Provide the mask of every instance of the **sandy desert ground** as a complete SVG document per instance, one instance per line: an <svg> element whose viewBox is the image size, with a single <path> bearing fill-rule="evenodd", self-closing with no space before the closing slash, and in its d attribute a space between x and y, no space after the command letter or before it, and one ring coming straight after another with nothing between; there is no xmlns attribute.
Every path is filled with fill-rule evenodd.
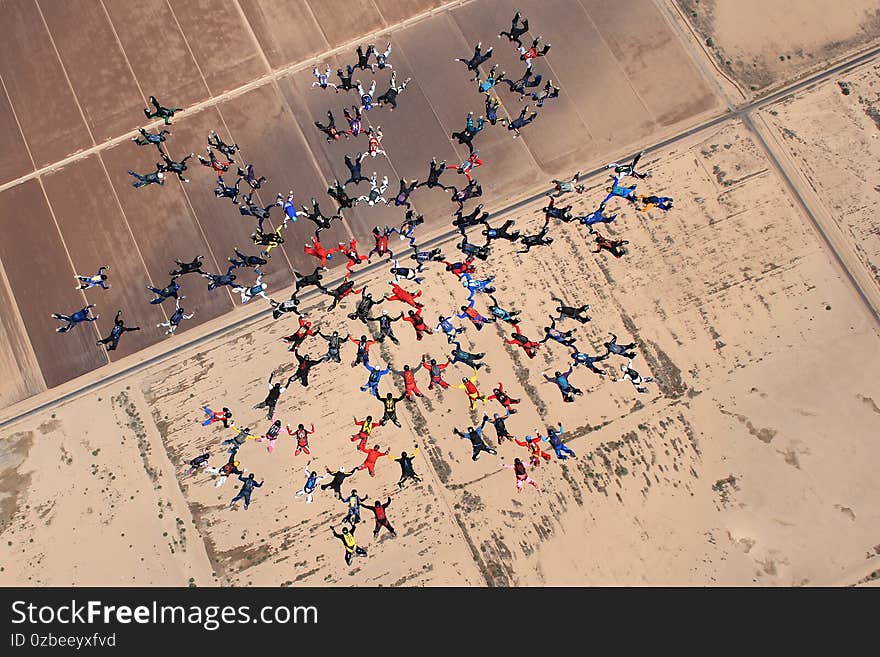
<svg viewBox="0 0 880 657"><path fill-rule="evenodd" d="M880 8L870 0L852 0L845 2L828 0L674 0L680 14L694 29L722 75L735 84L744 95L749 97L768 92L788 81L825 67L828 63L854 50L876 44L880 30Z"/></svg>
<svg viewBox="0 0 880 657"><path fill-rule="evenodd" d="M835 80L827 82L764 109L761 114L775 129L782 144L794 159L817 197L837 226L861 264L872 276L876 287L880 290L880 222L875 214L880 188L880 121L880 66L873 62Z"/></svg>
<svg viewBox="0 0 880 657"><path fill-rule="evenodd" d="M370 555L348 570L327 525L342 518L344 505L321 492L312 506L294 498L308 460L283 441L271 456L260 444L248 443L240 453L243 464L266 481L248 512L224 508L234 492L231 482L218 492L205 474L183 480L181 460L216 442L224 430L200 428L200 403L229 402L240 421L262 430L266 423L251 406L263 396L263 375L288 359L279 340L288 322L267 320L17 426L4 449L3 583L63 584L338 585L845 584L868 580L880 561L875 463L880 387L872 373L880 364L877 328L789 199L779 193L780 182L744 126L732 123L649 158L653 176L640 185L676 197L675 212L640 214L624 207L607 234L626 234L632 254L619 261L588 253L590 237L575 225L553 225L554 244L525 257L512 254L497 258L498 300L523 312L522 332L537 338L551 308L548 292L562 290L567 300L592 303L592 322L573 327L581 345L598 351L607 332L638 341L637 369L657 379L646 396L578 368L572 378L586 393L574 405L563 404L555 387L538 383L540 371L563 366L568 357L561 345L544 345L534 360L500 345L496 327L467 332L465 344L489 353L478 380L484 389L500 379L523 403L507 425L519 437L548 422L562 421L578 460L552 461L532 471L542 488L516 495L511 474L498 467L526 450L509 444L473 463L468 445L449 432L469 422L463 391L431 392L402 411L404 428L379 428L375 441L397 453L418 441L422 485L396 492L397 464L380 462L375 480L360 472L349 482L372 497L394 496L388 514L401 536L371 540L368 523L360 532ZM378 412L379 403L357 389L366 372L343 365L333 370L320 365L308 390L295 385L278 407L284 421L315 423L314 465L352 467L362 460L350 441L351 417ZM428 314L459 304L463 293L450 275L435 266L423 288ZM408 326L400 326L394 366L446 351L445 339L433 336L418 344ZM595 178L581 197L571 196L577 208L591 206L604 183ZM525 228L540 224L539 205L518 217ZM383 363L392 352L376 345L372 353Z"/></svg>

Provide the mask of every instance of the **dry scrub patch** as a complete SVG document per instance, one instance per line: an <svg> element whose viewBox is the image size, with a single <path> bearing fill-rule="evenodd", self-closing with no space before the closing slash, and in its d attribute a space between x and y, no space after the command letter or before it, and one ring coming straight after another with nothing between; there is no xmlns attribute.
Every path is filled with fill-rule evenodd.
<svg viewBox="0 0 880 657"><path fill-rule="evenodd" d="M880 66L870 63L837 80L832 80L805 91L763 110L764 117L781 135L781 140L857 255L862 265L870 271L876 284L880 287L880 221L876 212L880 183L880 119Z"/></svg>

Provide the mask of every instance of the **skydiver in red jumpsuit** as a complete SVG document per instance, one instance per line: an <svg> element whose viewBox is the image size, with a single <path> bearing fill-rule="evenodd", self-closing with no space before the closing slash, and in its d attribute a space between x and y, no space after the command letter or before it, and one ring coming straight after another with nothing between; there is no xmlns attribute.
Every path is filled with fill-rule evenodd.
<svg viewBox="0 0 880 657"><path fill-rule="evenodd" d="M393 293L390 297L386 295L385 299L389 301L397 300L412 306L417 309L423 308L423 304L416 301L416 298L422 295L422 290L417 291L415 294L409 292L395 283L390 283Z"/></svg>
<svg viewBox="0 0 880 657"><path fill-rule="evenodd" d="M511 408L512 405L520 403L521 399L513 399L504 391L502 382L499 382L496 388L493 389L493 394L486 399L489 400L497 400L510 414L517 413L516 409Z"/></svg>
<svg viewBox="0 0 880 657"><path fill-rule="evenodd" d="M332 259L332 254L339 251L339 247L338 246L328 250L322 246L317 237L312 237L312 245L306 244L304 247L304 253L311 255L319 259L322 267L326 267L328 259Z"/></svg>
<svg viewBox="0 0 880 657"><path fill-rule="evenodd" d="M424 321L421 315L422 308L415 311L408 311L408 316L404 317L403 321L407 322L412 324L416 333L417 340L421 341L425 333L429 334L433 334L433 332Z"/></svg>
<svg viewBox="0 0 880 657"><path fill-rule="evenodd" d="M535 357L537 348L541 345L539 343L531 340L521 333L517 325L514 332L511 335L510 339L505 340L505 343L519 345L525 352L527 356L531 359Z"/></svg>

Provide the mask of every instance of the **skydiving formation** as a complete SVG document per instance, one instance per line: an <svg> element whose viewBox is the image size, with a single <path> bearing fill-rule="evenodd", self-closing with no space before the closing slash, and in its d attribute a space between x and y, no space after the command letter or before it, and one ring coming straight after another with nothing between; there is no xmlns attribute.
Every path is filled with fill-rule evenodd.
<svg viewBox="0 0 880 657"><path fill-rule="evenodd" d="M400 441L428 432L409 416L439 414L439 406L470 417L448 423L444 436L424 435L489 474L512 468L518 494L527 483L543 494L526 468L548 470L577 455L567 442L575 437L539 409L543 433L524 423L535 405L535 385L549 382L558 389L565 408L580 409L595 386L628 381L633 386L612 386L616 394L651 395L650 354L638 359L640 340L619 343L615 334L597 350L587 331L602 323L601 313L566 287L577 274L543 246L576 243L579 258L610 268L627 263L629 241L621 235L624 208L643 213L674 211L673 198L640 192L652 173L638 169L644 153L607 165L611 183L581 217L567 200L587 194L580 172L554 181L536 224L484 211L479 174L493 171L492 157L481 159L479 146L503 140L539 132L544 113L554 112L561 89L549 78L546 64L557 54L519 11L497 36L518 60L512 78L490 61L494 49L477 42L470 57L453 59L466 66L471 111L460 113L444 147L455 150L449 161L434 156L415 171L397 170L400 141L390 129L386 154L381 123L384 112L415 112L421 95L403 54L389 42L380 52L375 44L357 45L354 61L334 70L326 61L314 65L308 92L322 112L306 136L333 153L323 187L335 206L244 157L249 151L211 129L191 181L183 176L193 152L175 162L168 153L177 137L164 128L181 108L163 106L152 95L144 112L154 131L141 127L129 150L151 154L155 144L161 164L144 174L128 170L141 201L185 183L203 186L211 202L250 237L254 247L224 246L201 255L175 253L167 279L148 279L146 302L167 319L137 335L173 336L187 320L215 317L190 290L201 284L200 295L270 311L278 364L270 373L234 373L248 383L248 417L232 421L233 400L196 400L200 443L187 454L185 477L219 487L236 476L241 490L224 506L230 515L248 510L256 488L257 514L271 493L339 514L325 542L342 541L346 566L359 556L368 568L387 540L407 535L407 527L391 527L387 513L394 487L395 518L422 494L406 487L426 487L413 461L430 473L431 461L415 461L420 447L399 451ZM52 314L60 334L100 319L93 311L108 290L110 266L90 262L76 278L77 311ZM345 442L307 401L308 388L368 405L371 414L353 418L356 432ZM255 448L250 442L262 442L274 461L297 458L296 485L280 492L274 471L259 479L240 465ZM535 289L517 290L501 262L515 266L530 259L542 262L554 284L532 298L541 311L530 317L523 297ZM119 309L112 324L94 324L88 348L115 351L124 333L142 329L125 323ZM432 199L443 201L454 241L426 234ZM444 281L456 301L444 305L424 283L431 278ZM504 351L517 365L516 378L494 369L493 356ZM355 534L364 508L376 519L372 537ZM358 231L365 217L373 217L369 252ZM329 445L344 444L347 456L326 464ZM352 410L345 410L343 432L349 432ZM485 206L493 208L488 177ZM418 343L416 356L402 354ZM192 311L183 309L189 291ZM380 273L368 282L366 272Z"/></svg>

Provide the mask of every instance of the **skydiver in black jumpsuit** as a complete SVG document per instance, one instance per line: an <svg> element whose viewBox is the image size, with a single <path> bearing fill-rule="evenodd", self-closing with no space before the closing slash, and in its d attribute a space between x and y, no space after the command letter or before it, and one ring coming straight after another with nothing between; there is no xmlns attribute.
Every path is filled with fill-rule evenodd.
<svg viewBox="0 0 880 657"><path fill-rule="evenodd" d="M455 347L450 358L451 363L461 362L475 369L482 367L484 363L478 361L482 359L485 355L485 353L472 353L462 350L460 343L456 341L453 343Z"/></svg>
<svg viewBox="0 0 880 657"><path fill-rule="evenodd" d="M179 260L175 259L175 263L177 264L178 268L168 273L174 278L190 273L195 273L204 274L205 272L201 270L203 256L199 255L190 262L182 262Z"/></svg>
<svg viewBox="0 0 880 657"><path fill-rule="evenodd" d="M325 357L325 360L331 360L337 363L341 363L340 353L341 345L342 343L347 341L351 337L349 333L344 337L340 336L338 331L333 331L331 335L326 335L319 331L317 334L328 342L328 351Z"/></svg>
<svg viewBox="0 0 880 657"><path fill-rule="evenodd" d="M553 237L546 237L549 230L549 218L545 218L545 221L540 231L533 235L525 235L521 237L521 241L524 247L524 248L517 251L517 253L525 253L529 252L531 248L535 246L550 245L553 241Z"/></svg>
<svg viewBox="0 0 880 657"><path fill-rule="evenodd" d="M375 305L379 305L385 301L384 297L378 301L374 300L372 294L366 292L366 284L361 292L361 298L354 312L348 314L349 319L355 320L359 320L366 325L371 311Z"/></svg>
<svg viewBox="0 0 880 657"><path fill-rule="evenodd" d="M119 309L114 319L114 325L108 337L101 339L96 342L97 345L105 345L107 351L112 351L116 349L119 341L123 333L129 331L139 331L141 327L126 327L121 318L122 311Z"/></svg>
<svg viewBox="0 0 880 657"><path fill-rule="evenodd" d="M398 321L403 317L402 311L397 318L391 318L384 309L378 318L368 317L368 321L378 321L380 328L380 335L377 342L383 342L387 336L395 345L401 344L393 332L392 323Z"/></svg>
<svg viewBox="0 0 880 657"><path fill-rule="evenodd" d="M438 164L435 158L432 158L430 165L430 170L427 179L419 184L418 186L425 186L429 188L439 187L445 191L456 189L452 186L446 186L438 182L440 177L446 169L447 162L444 160Z"/></svg>
<svg viewBox="0 0 880 657"><path fill-rule="evenodd" d="M556 309L559 314L555 319L561 320L564 318L569 318L584 324L592 319L586 315L586 311L590 308L590 304L584 304L578 307L570 306L566 305L563 300L551 295L551 299L559 304Z"/></svg>
<svg viewBox="0 0 880 657"><path fill-rule="evenodd" d="M487 239L487 243L491 243L492 240L499 239L505 239L511 242L515 242L519 240L521 234L519 230L509 232L508 229L515 224L515 220L509 219L499 228L492 228L488 222L483 222L486 228L481 232Z"/></svg>

